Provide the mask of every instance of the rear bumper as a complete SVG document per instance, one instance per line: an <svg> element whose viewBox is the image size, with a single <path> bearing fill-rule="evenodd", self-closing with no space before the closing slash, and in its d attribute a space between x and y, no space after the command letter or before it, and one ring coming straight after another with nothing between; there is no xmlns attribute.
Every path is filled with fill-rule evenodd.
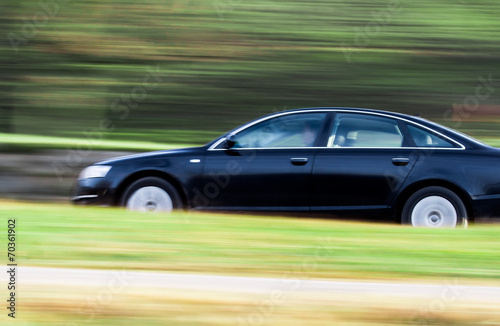
<svg viewBox="0 0 500 326"><path fill-rule="evenodd" d="M472 202L475 218L500 218L500 195L487 195L485 196L477 196L473 198L473 204Z"/></svg>

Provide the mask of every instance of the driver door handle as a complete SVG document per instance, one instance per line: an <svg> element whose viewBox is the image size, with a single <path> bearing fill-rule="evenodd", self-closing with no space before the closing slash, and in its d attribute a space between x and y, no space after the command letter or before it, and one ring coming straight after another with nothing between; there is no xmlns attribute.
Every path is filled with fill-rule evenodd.
<svg viewBox="0 0 500 326"><path fill-rule="evenodd" d="M293 165L297 165L298 166L307 164L308 160L308 158L291 158L290 160Z"/></svg>
<svg viewBox="0 0 500 326"><path fill-rule="evenodd" d="M410 160L411 159L407 158L397 157L398 158L393 158L392 161L395 166L405 166L409 164Z"/></svg>

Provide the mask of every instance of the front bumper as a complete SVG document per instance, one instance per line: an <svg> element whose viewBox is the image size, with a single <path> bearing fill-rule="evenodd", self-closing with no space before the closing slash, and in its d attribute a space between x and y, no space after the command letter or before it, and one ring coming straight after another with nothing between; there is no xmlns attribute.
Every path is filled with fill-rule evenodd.
<svg viewBox="0 0 500 326"><path fill-rule="evenodd" d="M71 200L74 204L81 205L88 205L111 206L115 205L116 203L114 199L113 194L114 193L107 180L103 178L94 178L92 179L88 179L78 180L77 184L73 193Z"/></svg>

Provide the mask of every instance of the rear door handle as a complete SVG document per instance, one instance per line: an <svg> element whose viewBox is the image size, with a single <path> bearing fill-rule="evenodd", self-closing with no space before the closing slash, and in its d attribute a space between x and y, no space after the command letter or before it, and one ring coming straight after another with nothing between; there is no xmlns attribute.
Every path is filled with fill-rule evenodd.
<svg viewBox="0 0 500 326"><path fill-rule="evenodd" d="M395 166L405 166L409 164L410 160L409 158L393 158L392 161Z"/></svg>
<svg viewBox="0 0 500 326"><path fill-rule="evenodd" d="M298 166L307 164L308 160L308 158L291 158L290 160L293 165L298 165Z"/></svg>

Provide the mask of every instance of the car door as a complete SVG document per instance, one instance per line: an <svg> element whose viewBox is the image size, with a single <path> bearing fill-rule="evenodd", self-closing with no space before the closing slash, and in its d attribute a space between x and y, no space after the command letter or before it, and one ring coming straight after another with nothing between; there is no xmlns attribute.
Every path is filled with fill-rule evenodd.
<svg viewBox="0 0 500 326"><path fill-rule="evenodd" d="M232 137L235 145L229 149L225 148L225 142L221 142L218 146L209 150L205 158L203 173L203 187L197 191L194 206L198 208L211 209L272 210L285 210L308 211L310 207L309 196L311 177L318 137L326 124L327 112L304 112L290 114L278 115L253 124L238 131Z"/></svg>
<svg viewBox="0 0 500 326"><path fill-rule="evenodd" d="M362 210L373 213L381 212L389 206L392 200L417 161L419 156L418 151L408 147L409 137L405 137L404 125L396 119L376 114L339 112L335 115L328 141L327 147L318 151L313 167L311 209L315 211L355 211Z"/></svg>

